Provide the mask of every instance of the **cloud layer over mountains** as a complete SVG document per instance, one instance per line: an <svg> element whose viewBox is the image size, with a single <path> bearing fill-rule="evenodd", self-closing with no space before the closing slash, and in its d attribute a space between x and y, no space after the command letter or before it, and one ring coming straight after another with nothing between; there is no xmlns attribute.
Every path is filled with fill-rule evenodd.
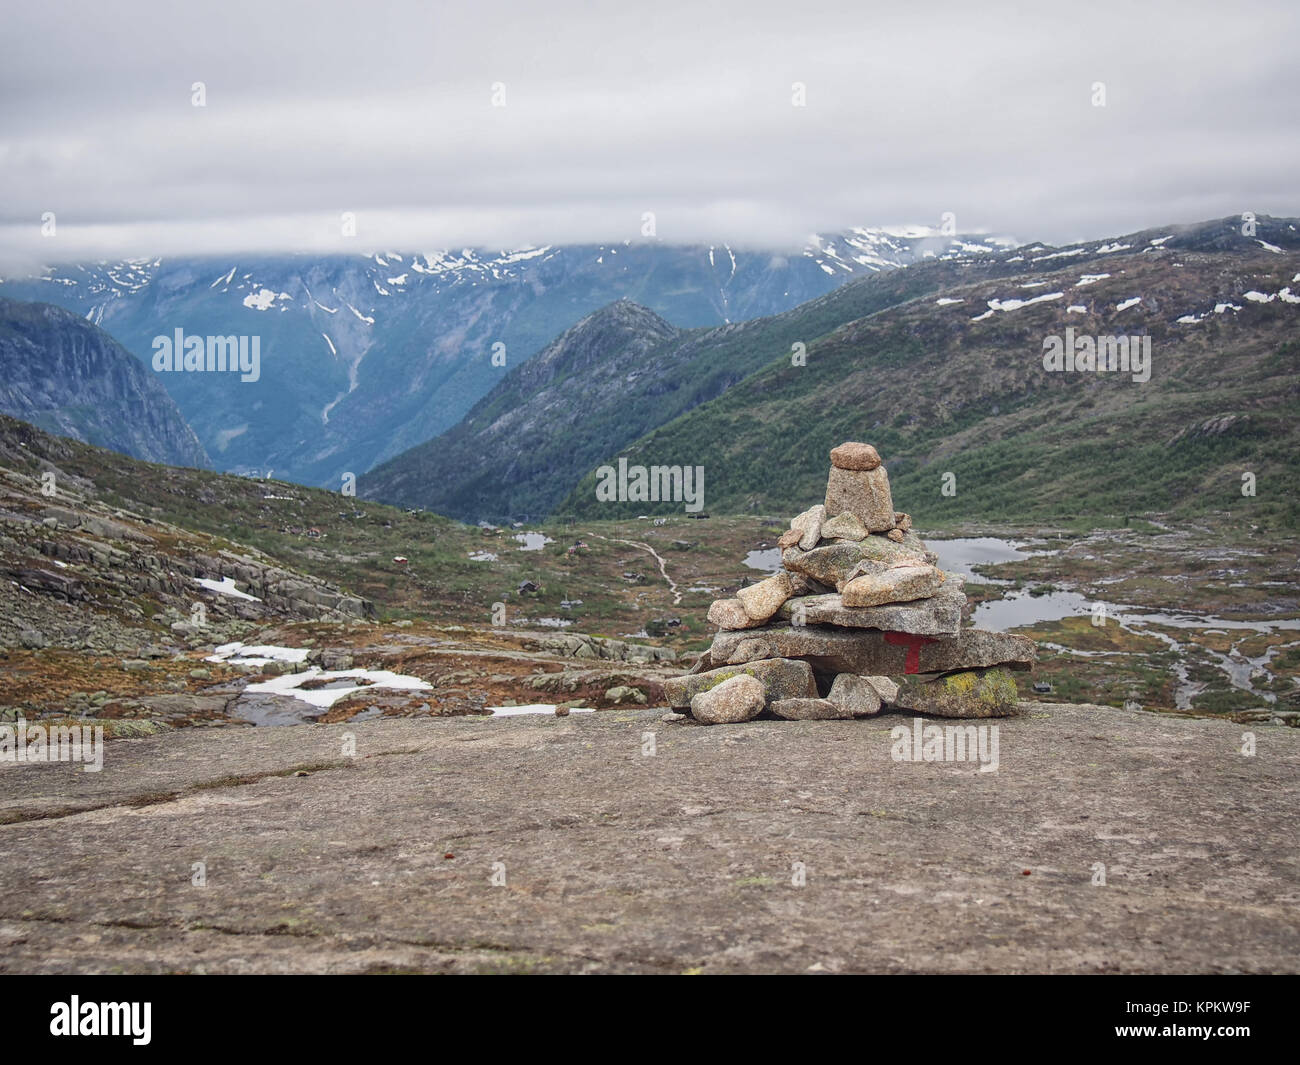
<svg viewBox="0 0 1300 1065"><path fill-rule="evenodd" d="M962 231L984 230L1058 242L1141 228L1164 220L1240 213L1299 214L1295 47L1300 9L1289 3L1166 3L1039 7L1011 2L915 6L862 2L701 4L672 0L611 10L571 0L542 5L506 0L487 5L405 2L194 5L133 3L30 5L0 15L0 244L15 263L200 252L488 246L643 239L644 215L651 211L660 241L798 247L806 235L862 224L928 223L951 211ZM340 235L341 213L356 212L357 240ZM57 237L42 237L43 213L57 217ZM203 82L207 106L192 106L195 82Z"/></svg>

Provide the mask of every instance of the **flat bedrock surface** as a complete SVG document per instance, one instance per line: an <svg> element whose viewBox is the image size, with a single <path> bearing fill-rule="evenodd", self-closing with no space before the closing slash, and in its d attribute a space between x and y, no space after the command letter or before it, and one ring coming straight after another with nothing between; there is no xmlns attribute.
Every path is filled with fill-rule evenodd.
<svg viewBox="0 0 1300 1065"><path fill-rule="evenodd" d="M1300 966L1300 849L1294 819L1300 785L1300 731L1258 727L1254 757L1241 755L1243 725L1078 705L1025 703L1023 716L986 723L999 727L999 771L981 774L976 763L893 762L889 729L913 718L894 713L862 721L762 721L709 727L661 721L662 708L555 717L406 719L333 726L187 731L110 743L99 775L64 764L0 767L0 972L201 971L849 971L1296 971ZM193 862L206 862L207 887L192 886ZM806 886L793 886L793 862L806 864ZM342 756L345 733L355 735L357 757ZM1105 865L1106 886L1092 885L1097 862Z"/></svg>

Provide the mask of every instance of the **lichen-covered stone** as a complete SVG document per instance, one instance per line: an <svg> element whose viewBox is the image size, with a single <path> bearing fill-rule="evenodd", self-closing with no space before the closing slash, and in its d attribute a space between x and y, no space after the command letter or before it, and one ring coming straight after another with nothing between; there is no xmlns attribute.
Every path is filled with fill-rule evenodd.
<svg viewBox="0 0 1300 1065"><path fill-rule="evenodd" d="M944 573L930 564L886 566L880 563L869 562L859 564L840 592L844 607L869 607L928 598L937 593L944 583Z"/></svg>
<svg viewBox="0 0 1300 1065"><path fill-rule="evenodd" d="M957 636L934 637L866 629L846 629L817 625L797 626L771 625L744 633L719 632L710 650L713 661L725 661L740 640L761 635L780 659L806 659L823 672L896 677L906 674L943 673L1000 666L1021 670L1031 668L1037 654L1034 642L1022 635L963 628Z"/></svg>
<svg viewBox="0 0 1300 1065"><path fill-rule="evenodd" d="M789 574L785 572L779 572L751 586L739 589L736 595L746 613L751 619L761 622L771 617L791 595L792 589Z"/></svg>
<svg viewBox="0 0 1300 1065"><path fill-rule="evenodd" d="M791 597L778 613L780 618L793 620L797 615L806 625L831 625L848 628L865 628L924 635L955 635L960 631L962 612L966 599L960 578L950 576L933 596L908 602L893 603L872 607L846 607L841 596L837 593Z"/></svg>
<svg viewBox="0 0 1300 1065"><path fill-rule="evenodd" d="M883 676L867 676L860 678L867 682L875 689L883 703L887 704L892 703L899 693L899 685L890 678Z"/></svg>
<svg viewBox="0 0 1300 1065"><path fill-rule="evenodd" d="M858 517L851 513L842 513L825 521L822 526L822 536L826 539L841 539L853 541L860 541L869 535L869 531Z"/></svg>
<svg viewBox="0 0 1300 1065"><path fill-rule="evenodd" d="M928 715L952 718L985 718L1010 716L1018 713L1018 694L1015 680L1007 669L991 668L953 673L933 679L904 677L897 695L888 702L894 707Z"/></svg>
<svg viewBox="0 0 1300 1065"><path fill-rule="evenodd" d="M873 560L889 564L902 562L916 564L934 564L936 557L927 551L922 541L913 535L900 545L878 535L870 535L857 542L844 540L825 544L808 551L788 549L782 553L782 564L788 571L801 574L840 592L853 571L862 561Z"/></svg>
<svg viewBox="0 0 1300 1065"><path fill-rule="evenodd" d="M816 546L822 534L821 529L826 516L826 509L824 505L818 504L797 516L790 522L791 530L798 530L802 535L797 545L803 550L810 550Z"/></svg>
<svg viewBox="0 0 1300 1065"><path fill-rule="evenodd" d="M727 659L729 665L735 665L772 657L772 649L769 642L760 638L741 640Z"/></svg>

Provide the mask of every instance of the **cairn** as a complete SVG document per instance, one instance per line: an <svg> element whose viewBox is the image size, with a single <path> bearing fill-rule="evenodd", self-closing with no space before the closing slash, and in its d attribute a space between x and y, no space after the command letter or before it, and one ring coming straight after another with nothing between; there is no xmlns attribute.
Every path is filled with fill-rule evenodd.
<svg viewBox="0 0 1300 1065"><path fill-rule="evenodd" d="M664 683L669 705L707 724L749 721L763 713L787 720L851 718L874 715L887 708L954 718L1001 717L1017 712L1017 687L1009 670L1030 670L1035 660L1035 645L1027 637L961 627L965 597L962 578L941 571L936 557L913 530L909 515L895 511L886 470L874 446L849 441L833 449L825 501L799 514L778 541L783 554L781 571L712 604L707 616L720 630L690 673Z"/></svg>

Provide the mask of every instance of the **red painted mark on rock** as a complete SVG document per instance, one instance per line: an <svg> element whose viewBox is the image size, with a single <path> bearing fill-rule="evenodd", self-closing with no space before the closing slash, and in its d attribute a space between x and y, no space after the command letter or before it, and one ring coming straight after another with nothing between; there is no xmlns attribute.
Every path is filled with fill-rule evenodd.
<svg viewBox="0 0 1300 1065"><path fill-rule="evenodd" d="M939 642L936 638L913 634L894 632L885 632L884 639L888 643L907 647L904 673L909 674L919 673L919 657L922 646L927 643Z"/></svg>

